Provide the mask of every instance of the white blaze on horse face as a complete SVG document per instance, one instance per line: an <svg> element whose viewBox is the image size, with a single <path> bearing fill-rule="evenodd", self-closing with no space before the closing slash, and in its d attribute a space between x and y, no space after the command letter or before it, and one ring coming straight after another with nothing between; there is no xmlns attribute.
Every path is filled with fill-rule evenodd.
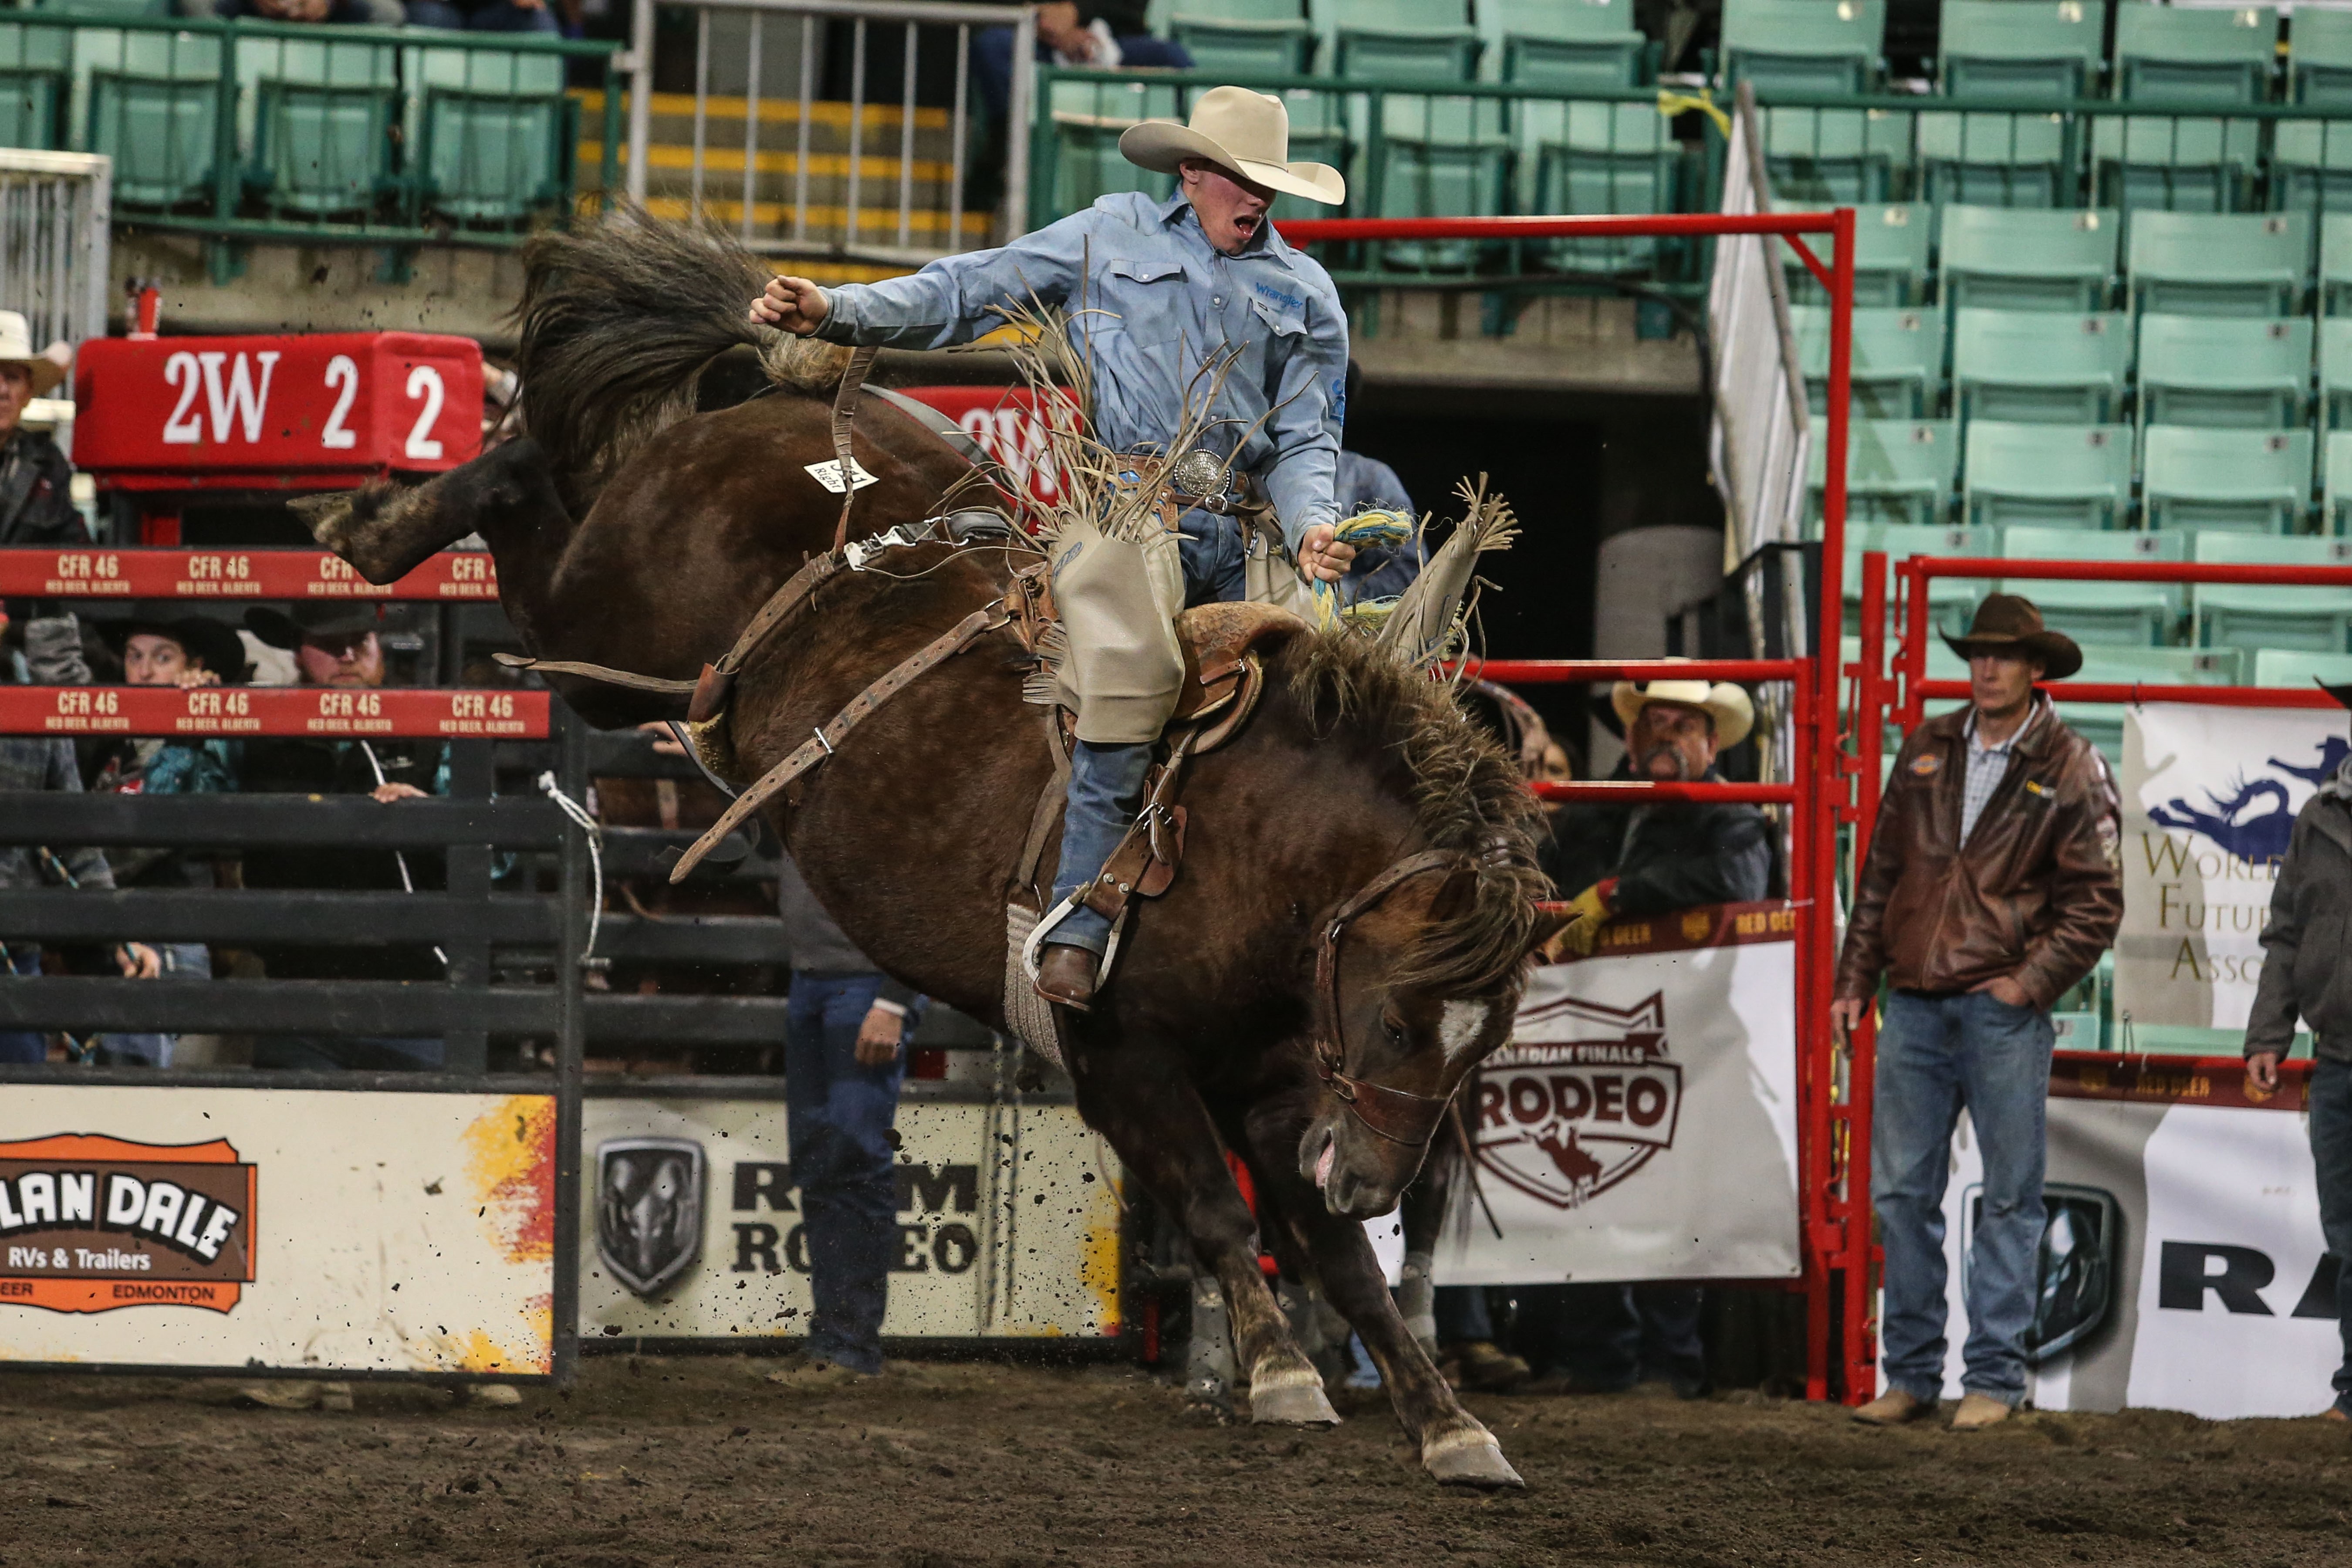
<svg viewBox="0 0 2352 1568"><path fill-rule="evenodd" d="M1444 1003L1439 1029L1441 1044L1448 1061L1457 1058L1475 1045L1486 1032L1492 1011L1492 1004L1485 1001L1452 1000Z"/></svg>

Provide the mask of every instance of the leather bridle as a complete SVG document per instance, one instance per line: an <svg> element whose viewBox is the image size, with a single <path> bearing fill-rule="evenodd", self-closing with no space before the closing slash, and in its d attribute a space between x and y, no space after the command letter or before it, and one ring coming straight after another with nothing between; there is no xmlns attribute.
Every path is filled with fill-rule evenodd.
<svg viewBox="0 0 2352 1568"><path fill-rule="evenodd" d="M1467 856L1458 851L1432 849L1396 861L1340 904L1322 931L1317 952L1317 1025L1315 1043L1318 1077L1366 1130L1383 1139L1411 1147L1426 1146L1452 1099L1423 1095L1353 1077L1345 1071L1344 1020L1339 987L1339 949L1348 927L1405 881L1433 871L1456 869L1470 863Z"/></svg>

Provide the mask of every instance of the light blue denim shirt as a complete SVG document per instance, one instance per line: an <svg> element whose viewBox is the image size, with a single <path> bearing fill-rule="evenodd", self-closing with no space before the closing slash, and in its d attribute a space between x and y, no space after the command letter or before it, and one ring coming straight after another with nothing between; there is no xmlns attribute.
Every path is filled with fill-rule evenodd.
<svg viewBox="0 0 2352 1568"><path fill-rule="evenodd" d="M1118 450L1153 449L1166 442L1179 426L1185 395L1206 353L1234 343L1243 350L1213 411L1221 421L1202 442L1261 479L1294 552L1307 527L1339 521L1333 481L1343 419L1349 326L1335 287L1323 268L1265 226L1240 257L1226 257L1209 244L1187 200L1122 192L999 248L941 258L909 277L826 289L831 308L815 336L836 342L934 350L970 341L1003 324L1000 310L1009 300L1064 307L1094 359L1096 437Z"/></svg>

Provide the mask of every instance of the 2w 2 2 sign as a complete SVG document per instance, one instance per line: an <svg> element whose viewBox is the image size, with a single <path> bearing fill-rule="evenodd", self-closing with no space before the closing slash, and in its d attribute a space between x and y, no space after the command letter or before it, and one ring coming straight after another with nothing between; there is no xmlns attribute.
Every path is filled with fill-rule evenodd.
<svg viewBox="0 0 2352 1568"><path fill-rule="evenodd" d="M77 366L77 464L108 484L155 487L167 476L173 488L315 488L324 475L442 470L479 452L482 375L478 345L467 338L386 332L144 341L99 340L84 345Z"/></svg>

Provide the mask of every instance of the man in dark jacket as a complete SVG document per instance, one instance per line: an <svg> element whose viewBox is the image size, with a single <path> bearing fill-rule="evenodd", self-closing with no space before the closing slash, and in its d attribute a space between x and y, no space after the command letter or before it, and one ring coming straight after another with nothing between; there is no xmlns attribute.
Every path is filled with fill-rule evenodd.
<svg viewBox="0 0 2352 1568"><path fill-rule="evenodd" d="M2244 1039L2250 1090L2265 1098L2278 1089L2278 1063L2291 1047L2298 1016L2313 1030L2315 1058L2307 1096L2308 1131L2317 1182L2321 1225L2328 1253L2339 1262L2335 1298L2346 1358L2334 1378L2335 1398L2326 1415L2337 1421L2352 1420L2352 966L2342 963L2346 933L2352 926L2352 758L2347 758L2299 812L2278 877L2262 941L2266 952ZM2352 708L2352 685L2326 688L2338 701Z"/></svg>
<svg viewBox="0 0 2352 1568"><path fill-rule="evenodd" d="M905 1046L922 1003L911 989L884 974L843 934L785 855L779 865L779 907L791 955L784 1067L790 1159L801 1198L814 1309L802 1365L772 1374L772 1379L878 1373L889 1268L899 1254L891 1130L905 1068Z"/></svg>
<svg viewBox="0 0 2352 1568"><path fill-rule="evenodd" d="M1966 637L1947 640L1970 664L1971 704L1921 724L1898 752L1859 879L1835 983L1832 1022L1844 1032L1856 1027L1885 974L1890 984L1877 1038L1871 1182L1885 1253L1881 1358L1889 1390L1854 1414L1868 1425L1894 1425L1934 1414L1943 1384L1948 1310L1942 1206L1958 1115L1968 1110L1984 1163L1982 1209L1970 1244L1963 1399L1952 1426L1971 1431L2004 1420L2025 1395L2024 1334L2033 1319L2037 1258L2044 1224L2045 1119L2053 1002L2092 969L2120 925L2118 797L2106 764L2091 744L2064 726L2034 681L2072 676L2083 660L2074 643L2047 627L2029 600L2000 593L1987 597Z"/></svg>
<svg viewBox="0 0 2352 1568"><path fill-rule="evenodd" d="M15 311L0 311L0 548L87 542L88 531L71 497L72 467L47 433L25 428L21 423L29 403L56 386L65 373L59 360L34 352L26 318Z"/></svg>
<svg viewBox="0 0 2352 1568"><path fill-rule="evenodd" d="M1612 919L1646 918L1701 906L1763 900L1770 888L1770 824L1754 805L1714 802L1669 802L1625 807L1566 807L1557 816L1547 868L1560 889L1581 889L1571 904L1580 918L1560 933L1565 947L1588 955L1601 927ZM1663 1378L1684 1398L1699 1397L1710 1388L1699 1331L1704 1292L1695 1284L1659 1280L1646 1283L1536 1286L1521 1290L1522 1324L1517 1346L1546 1372L1530 1388L1537 1392L1607 1393L1628 1389L1644 1375ZM1742 688L1727 683L1661 680L1641 685L1622 681L1612 689L1612 706L1625 727L1627 752L1613 777L1666 782L1723 782L1715 763L1720 749L1741 742L1753 728L1753 704Z"/></svg>

